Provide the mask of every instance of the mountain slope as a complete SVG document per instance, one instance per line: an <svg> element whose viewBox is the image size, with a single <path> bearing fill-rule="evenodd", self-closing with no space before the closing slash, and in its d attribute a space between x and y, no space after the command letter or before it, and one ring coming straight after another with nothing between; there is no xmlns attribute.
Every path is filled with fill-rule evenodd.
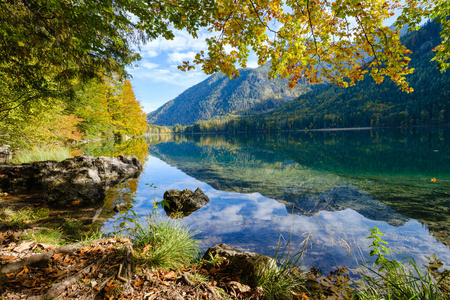
<svg viewBox="0 0 450 300"><path fill-rule="evenodd" d="M214 132L270 131L325 128L360 127L412 126L430 126L450 124L450 72L440 73L436 62L431 60L435 54L432 49L440 43L439 33L442 25L431 22L427 22L419 31L409 33L402 37L402 43L412 51L410 67L415 69L413 74L408 75L407 80L414 89L413 93L402 92L393 82L387 79L381 84L376 84L372 78L366 78L352 87L344 88L334 85L324 85L315 88L311 87L312 91L302 95L296 99L268 112L244 118L205 124L201 126L185 128L185 132L216 131Z"/></svg>
<svg viewBox="0 0 450 300"><path fill-rule="evenodd" d="M277 107L289 101L310 90L309 85L300 85L294 89L290 89L287 84L287 80L279 79L270 80L267 78L268 70L267 66L255 69L241 69L239 78L231 80L222 73L214 74L204 81L188 89L173 100L169 101L155 111L148 114L147 117L149 123L159 125L173 125L177 124L185 125L192 124L199 120L209 120L215 117L225 116L229 114L234 114L243 115L256 113Z"/></svg>
<svg viewBox="0 0 450 300"><path fill-rule="evenodd" d="M333 85L326 86L306 94L265 116L267 120L273 120L291 118L298 128L303 128L369 126L383 126L438 125L450 122L450 72L441 73L436 69L436 62L430 60L434 57L433 48L440 43L439 33L441 25L431 22L423 26L419 31L408 34L403 37L402 42L412 51L410 67L415 68L414 74L408 75L407 80L414 89L413 93L402 93L393 82L387 80L381 84L376 84L370 77L352 87L346 89Z"/></svg>

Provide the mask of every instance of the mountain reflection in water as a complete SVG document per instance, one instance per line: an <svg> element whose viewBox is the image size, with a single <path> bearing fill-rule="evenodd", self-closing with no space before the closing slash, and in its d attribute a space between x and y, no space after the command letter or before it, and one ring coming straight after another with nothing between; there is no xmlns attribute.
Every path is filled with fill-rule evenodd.
<svg viewBox="0 0 450 300"><path fill-rule="evenodd" d="M240 135L233 136L201 135L191 137L181 136L155 141L149 140L149 157L139 181L133 209L144 218L152 209L154 201L161 201L165 190L188 188L194 190L199 186L211 200L209 204L183 219L186 224L196 229L205 249L211 245L224 242L234 247L271 255L276 251L278 243L290 239L295 243L307 245L304 257L305 267L314 265L326 271L343 264L354 270L358 264L367 260L371 241L366 239L370 228L377 227L386 234L385 238L391 248L413 257L421 264L428 264L423 255L429 256L435 253L446 265L450 265L450 170L450 130L446 128L403 132L399 130L312 132L286 133L250 136ZM110 222L104 230L112 227ZM438 178L435 183L430 178Z"/></svg>

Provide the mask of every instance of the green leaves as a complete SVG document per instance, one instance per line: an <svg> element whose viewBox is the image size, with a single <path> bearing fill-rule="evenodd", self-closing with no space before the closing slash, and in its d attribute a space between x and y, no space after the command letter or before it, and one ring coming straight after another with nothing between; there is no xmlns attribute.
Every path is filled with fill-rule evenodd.
<svg viewBox="0 0 450 300"><path fill-rule="evenodd" d="M372 248L369 255L370 257L374 256L378 256L375 262L374 261L374 265L379 266L382 268L384 264L388 262L388 261L384 256L384 254L390 254L389 248L385 246L383 246L388 244L388 242L383 241L380 237L385 235L376 227L372 228L374 229L370 229L371 234L368 238L368 239L372 239L372 243L373 244L368 247Z"/></svg>

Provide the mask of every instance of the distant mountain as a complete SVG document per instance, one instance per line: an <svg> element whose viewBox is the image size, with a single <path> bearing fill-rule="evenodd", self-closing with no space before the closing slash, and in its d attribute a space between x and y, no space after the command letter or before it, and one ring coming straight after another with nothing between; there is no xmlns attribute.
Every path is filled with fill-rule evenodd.
<svg viewBox="0 0 450 300"><path fill-rule="evenodd" d="M266 121L291 120L290 128L316 128L339 127L372 126L404 126L441 125L450 123L450 72L440 73L437 67L437 63L431 60L436 53L431 50L440 43L439 33L441 29L440 23L428 22L419 31L406 34L402 37L402 43L412 51L410 67L415 69L413 74L407 76L407 80L415 91L411 93L402 92L391 80L387 79L381 84L376 84L372 78L367 78L352 87L344 88L334 85L328 85L308 93L278 109L268 113L265 117Z"/></svg>
<svg viewBox="0 0 450 300"><path fill-rule="evenodd" d="M415 91L411 93L402 92L394 82L387 78L383 83L377 84L368 75L364 80L349 88L344 88L329 84L318 87L311 87L311 91L301 95L296 99L276 108L257 115L226 121L210 123L186 128L184 132L197 132L210 131L217 132L270 131L306 129L355 127L430 126L450 124L450 72L441 73L438 69L436 61L431 61L435 54L432 50L441 43L440 35L441 25L434 22L428 22L420 30L405 34L401 39L403 44L412 51L410 67L414 69L414 73L407 76L407 80Z"/></svg>
<svg viewBox="0 0 450 300"><path fill-rule="evenodd" d="M262 112L266 112L296 98L300 95L305 93L311 90L310 85L304 84L300 84L294 89L289 88L286 79L279 79L269 80L267 76L269 71L269 66L265 66L255 69L239 69L240 75L237 79L231 80L225 75L221 73L217 73L200 83L188 89L174 99L166 103L155 111L148 114L147 119L150 124L163 125L173 125L177 124L186 125L194 124L196 121L224 117L231 115L249 115Z"/></svg>

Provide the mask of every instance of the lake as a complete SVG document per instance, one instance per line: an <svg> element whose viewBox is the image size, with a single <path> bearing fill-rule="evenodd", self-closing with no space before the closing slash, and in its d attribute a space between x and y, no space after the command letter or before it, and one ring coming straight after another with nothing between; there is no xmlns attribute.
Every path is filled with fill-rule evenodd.
<svg viewBox="0 0 450 300"><path fill-rule="evenodd" d="M303 249L303 263L304 267L315 266L326 272L344 264L354 275L359 264L374 260L369 256L369 229L377 227L385 234L384 238L394 250L414 258L419 264L427 265L426 257L434 254L449 267L450 261L450 128L433 128L408 130L392 129L294 132L267 134L150 136L144 139L136 139L120 145L89 145L81 151L95 155L136 154L144 164L144 170L138 180L132 180L109 191L105 202L103 232L111 232L117 225L119 216L111 212L115 204L131 202L142 223L152 213L154 202L162 201L164 191L201 188L211 202L181 220L195 231L203 249L218 243L225 243L238 249L272 255L277 251L277 247L290 241L290 251ZM160 207L157 214L161 218L168 218Z"/></svg>

